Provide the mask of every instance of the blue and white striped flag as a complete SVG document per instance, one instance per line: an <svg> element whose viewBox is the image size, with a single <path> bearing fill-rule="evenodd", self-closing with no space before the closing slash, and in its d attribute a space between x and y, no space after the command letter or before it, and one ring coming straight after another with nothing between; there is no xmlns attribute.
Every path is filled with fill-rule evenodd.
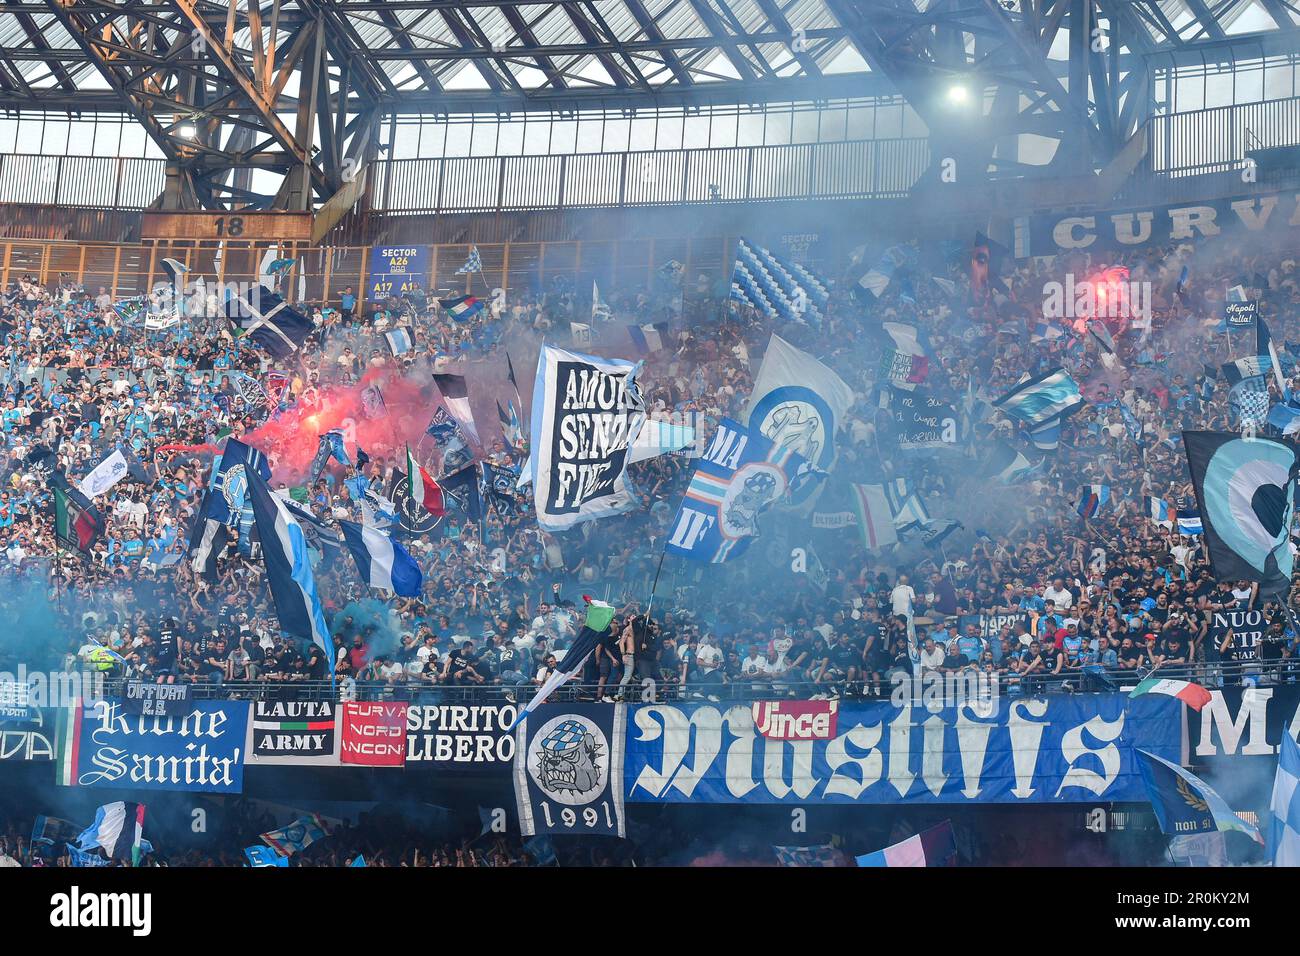
<svg viewBox="0 0 1300 956"><path fill-rule="evenodd" d="M1012 418L1022 421L1032 427L1038 427L1052 420L1066 417L1083 406L1084 401L1077 384L1065 369L1058 367L1038 376L1026 379L991 404Z"/></svg>
<svg viewBox="0 0 1300 956"><path fill-rule="evenodd" d="M400 356L412 350L414 345L410 330L405 327L399 327L385 332L384 335L391 352L395 356Z"/></svg>
<svg viewBox="0 0 1300 956"><path fill-rule="evenodd" d="M1185 510L1178 510L1176 520L1180 535L1194 536L1203 534L1203 526L1200 511Z"/></svg>
<svg viewBox="0 0 1300 956"><path fill-rule="evenodd" d="M469 257L463 265L457 268L455 274L482 273L482 265L480 255L476 245L470 247L471 248Z"/></svg>
<svg viewBox="0 0 1300 956"><path fill-rule="evenodd" d="M334 647L317 591L308 551L308 538L299 523L279 496L273 494L266 480L254 470L248 474L248 489L267 573L267 577L281 630L312 642L324 652L333 679L335 660Z"/></svg>
<svg viewBox="0 0 1300 956"><path fill-rule="evenodd" d="M1300 781L1300 749L1290 732L1283 734L1270 808L1271 822L1268 845L1273 866L1300 866L1300 795L1297 791L1297 785Z"/></svg>
<svg viewBox="0 0 1300 956"><path fill-rule="evenodd" d="M340 520L339 524L346 544L356 562L362 578L371 587L404 597L419 596L423 581L423 575L418 564L402 546L383 531L346 520Z"/></svg>
<svg viewBox="0 0 1300 956"><path fill-rule="evenodd" d="M830 295L829 283L801 265L782 259L769 251L742 238L739 242L732 275L730 299L754 307L768 317L819 327Z"/></svg>
<svg viewBox="0 0 1300 956"><path fill-rule="evenodd" d="M1055 450L1059 447L1062 425L1059 418L1028 431L1028 438L1035 448L1045 451Z"/></svg>
<svg viewBox="0 0 1300 956"><path fill-rule="evenodd" d="M1155 523L1168 523L1171 519L1172 510L1167 500L1151 496L1144 496L1144 503L1147 514Z"/></svg>

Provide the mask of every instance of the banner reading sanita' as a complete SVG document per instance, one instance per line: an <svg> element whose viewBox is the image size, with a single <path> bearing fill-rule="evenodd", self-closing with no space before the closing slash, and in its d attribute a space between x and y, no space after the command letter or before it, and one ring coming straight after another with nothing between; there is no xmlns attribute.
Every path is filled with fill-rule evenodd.
<svg viewBox="0 0 1300 956"><path fill-rule="evenodd" d="M635 378L641 364L617 359L604 359L543 345L538 361L531 426L531 474L539 526L548 530L563 530L576 524L629 511L639 503L626 477L628 451L644 418L643 404Z"/></svg>

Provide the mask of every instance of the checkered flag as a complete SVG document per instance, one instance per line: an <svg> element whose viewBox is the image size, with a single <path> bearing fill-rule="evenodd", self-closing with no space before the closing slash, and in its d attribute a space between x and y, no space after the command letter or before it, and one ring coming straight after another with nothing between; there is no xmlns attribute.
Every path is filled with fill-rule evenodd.
<svg viewBox="0 0 1300 956"><path fill-rule="evenodd" d="M1229 399L1229 411L1235 423L1234 427L1251 427L1262 428L1266 422L1270 405L1268 392L1263 376L1253 376L1243 379L1231 388Z"/></svg>
<svg viewBox="0 0 1300 956"><path fill-rule="evenodd" d="M480 255L476 246L471 246L470 256L465 263L457 269L455 274L459 274L482 273L482 265Z"/></svg>

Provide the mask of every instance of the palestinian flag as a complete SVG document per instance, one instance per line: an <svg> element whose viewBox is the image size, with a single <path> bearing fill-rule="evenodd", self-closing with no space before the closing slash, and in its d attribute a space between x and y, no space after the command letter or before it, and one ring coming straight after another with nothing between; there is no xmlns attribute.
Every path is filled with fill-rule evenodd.
<svg viewBox="0 0 1300 956"><path fill-rule="evenodd" d="M417 462L407 446L407 472L410 500L434 516L441 516L447 514L442 488Z"/></svg>
<svg viewBox="0 0 1300 956"><path fill-rule="evenodd" d="M616 608L612 605L592 598L588 595L583 595L583 599L588 605L584 626L594 631L598 634L602 634L608 630L615 614Z"/></svg>
<svg viewBox="0 0 1300 956"><path fill-rule="evenodd" d="M105 523L100 513L82 493L73 488L55 484L54 491L56 523L55 528L58 541L68 547L87 553L104 529Z"/></svg>
<svg viewBox="0 0 1300 956"><path fill-rule="evenodd" d="M1171 679L1149 678L1140 682L1130 694L1130 699L1152 693L1170 696L1180 699L1194 710L1199 712L1203 706L1211 701L1211 693L1203 687L1193 682Z"/></svg>

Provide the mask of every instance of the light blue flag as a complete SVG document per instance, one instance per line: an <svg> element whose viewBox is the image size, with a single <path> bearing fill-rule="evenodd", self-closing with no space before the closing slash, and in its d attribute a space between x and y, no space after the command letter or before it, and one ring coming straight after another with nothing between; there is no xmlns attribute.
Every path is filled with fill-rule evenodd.
<svg viewBox="0 0 1300 956"><path fill-rule="evenodd" d="M341 519L339 523L346 544L357 565L363 580L372 587L406 597L417 597L420 593L424 577L419 565L404 548L389 535L375 528Z"/></svg>
<svg viewBox="0 0 1300 956"><path fill-rule="evenodd" d="M288 858L280 854L270 846L251 846L244 849L244 853L249 862L249 867L288 867L289 863Z"/></svg>
<svg viewBox="0 0 1300 956"><path fill-rule="evenodd" d="M333 642L326 624L311 565L306 534L282 498L272 492L265 480L255 472L249 474L248 487L272 597L281 630L312 642L324 652L333 679L335 658Z"/></svg>
<svg viewBox="0 0 1300 956"><path fill-rule="evenodd" d="M362 867L367 867L367 863L363 855L357 854L359 855L347 865L351 868Z"/></svg>
<svg viewBox="0 0 1300 956"><path fill-rule="evenodd" d="M1274 866L1300 866L1300 794L1297 790L1297 784L1300 780L1300 747L1288 731L1283 737L1270 807L1271 823L1268 847Z"/></svg>

